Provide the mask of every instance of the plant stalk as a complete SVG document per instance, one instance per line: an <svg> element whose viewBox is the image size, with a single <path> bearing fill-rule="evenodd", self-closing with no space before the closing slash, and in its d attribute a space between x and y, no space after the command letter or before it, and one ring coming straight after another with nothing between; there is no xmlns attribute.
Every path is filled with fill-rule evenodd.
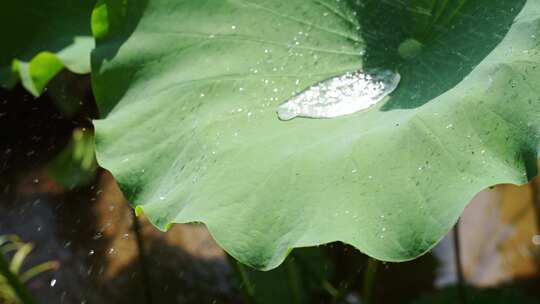
<svg viewBox="0 0 540 304"><path fill-rule="evenodd" d="M367 304L372 304L374 288L375 279L379 262L371 257L368 257L366 271L365 269L364 276L362 292L362 299L363 299L362 303Z"/></svg>
<svg viewBox="0 0 540 304"><path fill-rule="evenodd" d="M534 209L536 226L536 230L537 234L540 234L540 182L537 177L532 180L530 184L531 188L532 204Z"/></svg>
<svg viewBox="0 0 540 304"><path fill-rule="evenodd" d="M303 303L302 286L301 288L300 278L297 269L293 263L293 259L289 259L291 260L286 261L286 269L288 278L289 288L291 289L294 299L295 303Z"/></svg>
<svg viewBox="0 0 540 304"><path fill-rule="evenodd" d="M457 278L457 283L459 300L461 304L466 304L467 302L465 286L465 282L461 257L460 235L459 230L460 232L460 221L459 219L453 229L454 253Z"/></svg>
<svg viewBox="0 0 540 304"><path fill-rule="evenodd" d="M153 299L151 289L150 280L150 276L148 272L147 262L147 258L145 253L144 240L141 231L140 223L138 218L133 209L131 211L132 215L133 225L133 229L135 236L138 252L138 256L139 266L141 273L144 292L145 298L145 302L148 304L153 304Z"/></svg>
<svg viewBox="0 0 540 304"><path fill-rule="evenodd" d="M340 291L331 284L328 280L317 273L305 262L301 256L295 255L293 251L289 256L294 257L294 261L298 264L300 268L312 277L316 279L318 283L320 283L321 287L332 297L334 304L336 300L337 301L340 296Z"/></svg>
<svg viewBox="0 0 540 304"><path fill-rule="evenodd" d="M227 254L228 259L230 264L233 269L238 281L239 281L241 289L244 295L244 299L246 304L254 304L256 303L255 299L255 295L254 288L243 265L242 265L231 256Z"/></svg>
<svg viewBox="0 0 540 304"><path fill-rule="evenodd" d="M533 206L536 226L536 234L540 234L540 181L538 176L530 181L532 206ZM537 271L540 272L540 257L537 250L535 252L535 259L536 263Z"/></svg>

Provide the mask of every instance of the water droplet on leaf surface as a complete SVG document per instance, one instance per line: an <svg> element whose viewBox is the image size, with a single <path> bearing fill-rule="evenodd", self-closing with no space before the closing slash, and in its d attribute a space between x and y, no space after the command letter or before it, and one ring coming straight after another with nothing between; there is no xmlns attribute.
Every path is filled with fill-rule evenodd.
<svg viewBox="0 0 540 304"><path fill-rule="evenodd" d="M367 72L361 71L351 72L321 82L309 88L297 95L287 102L278 107L277 112L279 119L286 121L297 117L314 118L333 118L351 114L368 108L383 100L388 95L396 89L401 79L398 73L388 70L377 69Z"/></svg>

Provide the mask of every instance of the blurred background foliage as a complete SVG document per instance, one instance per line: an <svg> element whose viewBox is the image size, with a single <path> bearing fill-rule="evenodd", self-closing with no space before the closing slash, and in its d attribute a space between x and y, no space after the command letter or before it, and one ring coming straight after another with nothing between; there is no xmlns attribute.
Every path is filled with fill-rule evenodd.
<svg viewBox="0 0 540 304"><path fill-rule="evenodd" d="M23 285L32 279L44 272L57 269L59 265L54 261L43 262L37 265L28 267L25 264L26 257L33 251L33 245L29 243L24 243L16 235L10 235L6 236L0 236L0 303L10 304L27 303L34 303L33 297L31 296ZM53 280L50 285L55 285Z"/></svg>

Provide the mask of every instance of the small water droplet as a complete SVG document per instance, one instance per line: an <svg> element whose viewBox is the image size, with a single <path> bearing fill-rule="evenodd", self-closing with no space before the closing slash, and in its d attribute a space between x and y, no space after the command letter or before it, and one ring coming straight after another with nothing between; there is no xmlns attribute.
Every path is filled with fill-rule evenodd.
<svg viewBox="0 0 540 304"><path fill-rule="evenodd" d="M277 111L279 119L284 120L290 120L296 117L317 118L332 118L352 114L370 107L381 101L396 89L401 79L399 74L393 71L376 69L369 72L358 71L352 72L323 81L311 87L297 95L287 102L278 107Z"/></svg>
<svg viewBox="0 0 540 304"><path fill-rule="evenodd" d="M52 279L50 282L50 286L53 287L56 285L57 281L56 279Z"/></svg>

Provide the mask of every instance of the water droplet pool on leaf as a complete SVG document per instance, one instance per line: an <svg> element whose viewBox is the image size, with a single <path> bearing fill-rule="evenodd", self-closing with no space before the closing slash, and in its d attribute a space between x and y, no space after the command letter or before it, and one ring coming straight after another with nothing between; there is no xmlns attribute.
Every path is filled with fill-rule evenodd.
<svg viewBox="0 0 540 304"><path fill-rule="evenodd" d="M277 112L279 119L285 121L298 117L313 118L333 118L351 114L364 110L378 103L395 90L399 84L401 78L399 74L393 71L376 69L368 72L359 71L347 73L321 82L305 90L291 99L287 102L278 107Z"/></svg>

